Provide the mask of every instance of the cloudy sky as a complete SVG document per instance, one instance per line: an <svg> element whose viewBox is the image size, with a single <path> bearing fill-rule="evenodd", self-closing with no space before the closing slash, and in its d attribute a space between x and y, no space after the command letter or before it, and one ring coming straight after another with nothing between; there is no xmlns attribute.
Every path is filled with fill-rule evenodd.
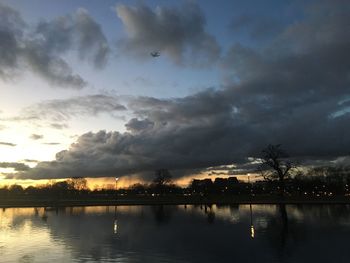
<svg viewBox="0 0 350 263"><path fill-rule="evenodd" d="M155 169L168 168L178 177L200 174L244 174L252 171L253 163L267 144L281 144L291 157L305 163L346 162L350 149L350 5L348 0L312 1L260 1L256 0L204 1L88 1L0 0L0 164L1 180L44 179L66 178L75 176L92 177L108 177L134 175L149 178ZM159 51L161 56L154 58L149 53Z"/></svg>

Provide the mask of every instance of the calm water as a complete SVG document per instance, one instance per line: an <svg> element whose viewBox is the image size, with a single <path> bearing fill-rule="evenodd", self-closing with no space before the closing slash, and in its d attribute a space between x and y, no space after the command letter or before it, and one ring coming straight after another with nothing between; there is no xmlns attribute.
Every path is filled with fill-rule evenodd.
<svg viewBox="0 0 350 263"><path fill-rule="evenodd" d="M141 206L97 207L81 207L53 209L35 208L18 208L4 209L0 211L0 262L212 262L350 262L350 206L285 206L265 205L215 206L209 208L194 206Z"/></svg>

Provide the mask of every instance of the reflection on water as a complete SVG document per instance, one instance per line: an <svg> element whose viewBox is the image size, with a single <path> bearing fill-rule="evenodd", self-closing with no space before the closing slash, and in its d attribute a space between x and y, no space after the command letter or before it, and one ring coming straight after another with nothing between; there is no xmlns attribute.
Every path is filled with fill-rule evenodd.
<svg viewBox="0 0 350 263"><path fill-rule="evenodd" d="M21 208L1 209L0 214L0 262L48 262L52 260L60 262L232 262L350 262L348 258L348 242L350 231L350 207L346 205L301 205L297 206L281 205L233 205L229 206L207 205L195 206L117 206L50 208Z"/></svg>
<svg viewBox="0 0 350 263"><path fill-rule="evenodd" d="M251 203L250 206L250 224L251 236L252 240L255 236L255 230L253 220L253 211Z"/></svg>
<svg viewBox="0 0 350 263"><path fill-rule="evenodd" d="M113 229L114 234L117 234L118 230L117 214L117 206L115 206L114 220Z"/></svg>

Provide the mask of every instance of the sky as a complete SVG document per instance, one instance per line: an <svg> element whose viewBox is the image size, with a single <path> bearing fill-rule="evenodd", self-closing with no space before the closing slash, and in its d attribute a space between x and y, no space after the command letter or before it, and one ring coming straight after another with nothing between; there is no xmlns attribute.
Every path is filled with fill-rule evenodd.
<svg viewBox="0 0 350 263"><path fill-rule="evenodd" d="M269 144L281 144L293 159L305 166L337 164L349 165L350 99L350 4L347 0L301 1L110 1L88 1L0 0L0 177L3 183L76 177L102 178L111 177L127 177L145 180L152 178L155 169L168 168L176 179L191 178L196 176L243 175L254 172L262 149ZM160 57L151 57L150 52L160 52Z"/></svg>

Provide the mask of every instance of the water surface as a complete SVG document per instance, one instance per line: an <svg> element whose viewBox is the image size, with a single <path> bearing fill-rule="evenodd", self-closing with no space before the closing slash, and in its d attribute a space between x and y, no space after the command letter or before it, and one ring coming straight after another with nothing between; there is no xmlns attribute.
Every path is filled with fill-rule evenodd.
<svg viewBox="0 0 350 263"><path fill-rule="evenodd" d="M350 262L349 242L350 236L350 206L342 205L315 205L293 206L270 205L200 206L182 206L117 206L50 208L9 208L0 210L0 262L7 262Z"/></svg>

